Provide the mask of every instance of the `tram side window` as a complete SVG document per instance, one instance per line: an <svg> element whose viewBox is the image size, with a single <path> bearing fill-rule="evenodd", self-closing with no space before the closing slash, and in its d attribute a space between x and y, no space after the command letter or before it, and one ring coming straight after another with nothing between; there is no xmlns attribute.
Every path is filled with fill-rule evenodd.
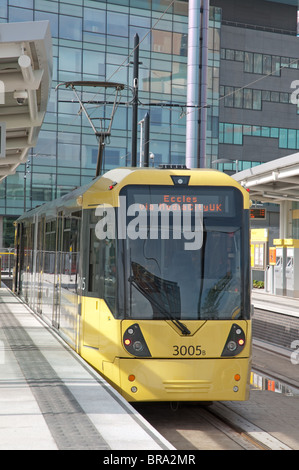
<svg viewBox="0 0 299 470"><path fill-rule="evenodd" d="M22 248L23 248L22 269L27 272L27 271L32 272L32 244L33 242L32 237L33 239L32 232L32 225L29 221L27 224L23 224L23 229L22 234L23 240L23 244Z"/></svg>
<svg viewBox="0 0 299 470"><path fill-rule="evenodd" d="M19 244L20 242L20 270L21 276L25 274L26 272L27 264L27 255L28 237L27 239L28 234L26 229L25 224L21 224L20 227L20 234L21 232Z"/></svg>
<svg viewBox="0 0 299 470"><path fill-rule="evenodd" d="M94 296L104 299L113 313L115 312L116 298L116 267L115 244L115 240L100 240L96 237L94 228L90 228L90 245L89 256L88 291Z"/></svg>
<svg viewBox="0 0 299 470"><path fill-rule="evenodd" d="M54 274L55 266L55 261L56 239L56 220L53 220L46 223L45 242L44 265L44 273L50 274Z"/></svg>
<svg viewBox="0 0 299 470"><path fill-rule="evenodd" d="M64 225L62 247L62 251L60 254L61 258L59 264L62 277L62 286L67 289L76 292L77 288L79 264L79 249L81 213L74 213L69 216L65 216Z"/></svg>

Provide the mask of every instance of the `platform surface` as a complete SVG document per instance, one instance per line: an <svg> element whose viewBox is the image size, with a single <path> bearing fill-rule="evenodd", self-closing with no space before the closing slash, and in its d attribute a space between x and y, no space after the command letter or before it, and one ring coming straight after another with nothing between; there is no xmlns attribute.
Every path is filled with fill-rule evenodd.
<svg viewBox="0 0 299 470"><path fill-rule="evenodd" d="M97 450L168 450L175 449L156 430L98 374L70 348L63 341L58 335L6 287L0 287L0 450Z"/></svg>

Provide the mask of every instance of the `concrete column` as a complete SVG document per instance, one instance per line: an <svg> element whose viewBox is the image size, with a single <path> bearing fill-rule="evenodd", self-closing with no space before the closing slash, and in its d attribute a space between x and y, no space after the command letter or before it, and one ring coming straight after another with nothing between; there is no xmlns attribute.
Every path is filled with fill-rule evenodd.
<svg viewBox="0 0 299 470"><path fill-rule="evenodd" d="M188 51L187 74L187 106L199 106L199 91L200 71L199 67L200 61L200 34L201 12L201 0L189 0L188 21ZM188 168L196 168L197 166L198 139L199 119L199 111L197 108L187 107L186 116L186 164Z"/></svg>
<svg viewBox="0 0 299 470"><path fill-rule="evenodd" d="M281 201L280 204L280 218L279 237L280 239L291 238L292 238L292 202L290 201Z"/></svg>

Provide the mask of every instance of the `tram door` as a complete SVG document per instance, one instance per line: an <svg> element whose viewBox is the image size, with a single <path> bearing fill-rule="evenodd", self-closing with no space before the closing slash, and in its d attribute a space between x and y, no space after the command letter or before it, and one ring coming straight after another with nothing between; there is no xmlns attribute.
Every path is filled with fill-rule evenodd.
<svg viewBox="0 0 299 470"><path fill-rule="evenodd" d="M52 323L55 328L59 328L60 321L61 287L61 278L63 270L62 268L63 258L63 223L64 221L62 212L59 212L57 218L57 227L56 250L55 268L54 285L53 308L53 316Z"/></svg>

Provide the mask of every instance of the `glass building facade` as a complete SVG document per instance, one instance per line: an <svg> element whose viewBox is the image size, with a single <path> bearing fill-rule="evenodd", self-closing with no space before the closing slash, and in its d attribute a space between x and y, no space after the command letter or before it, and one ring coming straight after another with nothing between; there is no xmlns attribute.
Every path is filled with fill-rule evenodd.
<svg viewBox="0 0 299 470"><path fill-rule="evenodd" d="M105 170L118 166L131 165L131 155L133 56L134 34L138 34L140 42L139 53L139 97L138 120L142 120L148 111L150 118L150 152L155 156L151 163L156 166L160 163L185 163L186 107L188 15L188 1L137 0L2 0L0 6L0 22L14 22L50 20L53 48L53 82L47 112L39 136L37 146L29 152L27 165L19 165L16 174L6 178L0 185L0 214L3 218L4 246L12 242L7 233L12 221L24 211L69 192L73 188L87 183L95 176L98 148L96 137L73 92L63 86L56 88L59 83L70 81L111 81L125 84L114 119L109 143L105 147L103 165ZM209 42L209 84L208 97L210 101L207 136L207 161L217 157L218 147L218 117L220 50L220 31L221 9L211 7ZM114 91L108 88L104 96L103 89L79 88L81 99L92 104L85 104L96 128L100 119L111 115L111 105L93 104L114 99ZM140 126L138 126L138 150L137 161L139 161L139 148Z"/></svg>
<svg viewBox="0 0 299 470"><path fill-rule="evenodd" d="M150 137L149 150L155 156L149 163L156 166L162 163L184 164L186 151L186 114L193 110L186 108L187 86L188 7L188 0L0 0L0 23L46 20L50 21L53 46L53 81L47 112L39 136L37 146L29 152L27 165L20 165L15 174L0 182L0 234L2 229L4 247L11 244L12 221L24 211L60 196L90 181L96 174L98 143L91 126L72 91L59 84L69 81L108 81L121 83L125 85L113 122L111 136L105 147L103 163L104 171L116 166L127 166L131 165L132 133L133 50L135 33L139 35L139 89L138 122L148 113L150 117ZM251 0L252 8L248 9L245 2L235 2L231 0L210 0L210 12L208 38L208 68L206 154L206 166L232 173L299 151L298 108L292 101L294 90L291 85L297 80L299 64L296 31L296 8L285 2L272 2L264 0ZM111 104L103 104L114 100L114 89L84 88L78 89L96 128L111 115ZM141 128L138 124L137 165L139 161Z"/></svg>

